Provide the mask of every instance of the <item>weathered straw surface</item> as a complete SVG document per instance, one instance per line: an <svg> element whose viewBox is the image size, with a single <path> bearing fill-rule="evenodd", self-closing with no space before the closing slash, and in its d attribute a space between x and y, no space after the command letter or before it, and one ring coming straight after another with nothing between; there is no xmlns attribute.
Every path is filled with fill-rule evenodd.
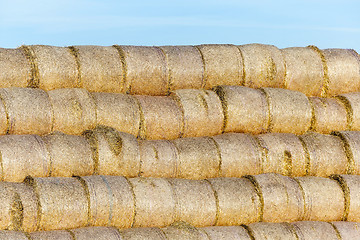
<svg viewBox="0 0 360 240"><path fill-rule="evenodd" d="M275 88L263 88L263 90L266 95L269 107L269 121L268 132L279 132L299 134L305 133L311 126L312 112L311 104L305 94L298 92L285 89Z"/></svg>
<svg viewBox="0 0 360 240"><path fill-rule="evenodd" d="M7 185L9 184L2 182L0 184L0 229L4 230L5 229L9 229L11 230L18 227L13 223L16 223L16 217L20 215L21 207L19 204L19 196L17 196L13 188Z"/></svg>
<svg viewBox="0 0 360 240"><path fill-rule="evenodd" d="M83 131L94 128L96 124L96 107L94 99L91 96L89 92L84 89L76 88L71 88L67 89L61 89L53 90L48 92L53 108L54 116L53 131L60 131L64 133L71 134L81 134Z"/></svg>
<svg viewBox="0 0 360 240"><path fill-rule="evenodd" d="M311 48L307 47L294 47L290 48L286 48L281 50L285 59L286 64L286 68L285 87L287 89L298 91L305 93L309 96L321 96L326 97L323 95L324 87L324 68L322 60L319 53Z"/></svg>
<svg viewBox="0 0 360 240"><path fill-rule="evenodd" d="M140 124L140 111L138 103L134 97L130 95L111 93L91 93L95 101L96 108L97 124L98 125L110 126L114 128L119 131L126 132L132 134L136 136L139 134Z"/></svg>
<svg viewBox="0 0 360 240"><path fill-rule="evenodd" d="M219 97L212 91L206 90L184 89L173 91L172 97L177 101L181 108L183 113L184 124L183 133L182 137L190 137L203 136L216 135L221 133L222 131L224 120L224 116L221 102Z"/></svg>
<svg viewBox="0 0 360 240"><path fill-rule="evenodd" d="M168 240L163 231L159 228L153 227L155 228L135 228L125 229L121 230L121 233L122 239L127 240Z"/></svg>
<svg viewBox="0 0 360 240"><path fill-rule="evenodd" d="M90 239L99 240L121 240L123 239L120 234L118 230L116 228L104 227L89 227L85 228L80 228L72 230L70 231L73 233L74 237L75 240L92 240Z"/></svg>
<svg viewBox="0 0 360 240"><path fill-rule="evenodd" d="M4 106L4 101L3 101L0 96L0 135L5 135L7 133L9 125L8 115L6 109L5 104Z"/></svg>
<svg viewBox="0 0 360 240"><path fill-rule="evenodd" d="M204 82L202 87L206 89L210 89L216 86L221 85L241 85L243 76L243 63L241 55L238 48L234 45L222 44L206 44L204 45L195 46L200 50L204 63Z"/></svg>
<svg viewBox="0 0 360 240"><path fill-rule="evenodd" d="M336 231L332 225L330 224L332 223L324 222L305 221L301 221L299 222L291 223L293 226L297 236L298 236L298 239L308 240L319 239L334 240L338 240L340 239Z"/></svg>
<svg viewBox="0 0 360 240"><path fill-rule="evenodd" d="M240 45L239 48L241 51L244 61L244 85L248 87L256 88L263 87L275 87L277 88L284 87L285 75L285 63L284 58L281 51L276 47L272 45L256 44L247 44L245 45Z"/></svg>
<svg viewBox="0 0 360 240"><path fill-rule="evenodd" d="M183 118L181 109L177 102L172 98L161 96L135 96L139 103L141 112L140 133L140 138L145 139L175 139L180 137L181 135L183 124Z"/></svg>
<svg viewBox="0 0 360 240"><path fill-rule="evenodd" d="M342 131L340 132L336 132L334 133L335 135L340 137L342 140L344 144L345 150L348 160L348 165L347 174L355 174L360 175L360 132L356 131Z"/></svg>
<svg viewBox="0 0 360 240"><path fill-rule="evenodd" d="M204 68L202 58L200 52L196 47L192 46L160 46L161 49L164 53L166 57L169 77L169 87L168 91L171 91L179 89L199 89L203 87L203 82Z"/></svg>
<svg viewBox="0 0 360 240"><path fill-rule="evenodd" d="M34 232L30 233L30 239L33 240L70 240L74 240L73 236L72 235L69 231L65 230L57 230L53 231L42 231Z"/></svg>
<svg viewBox="0 0 360 240"><path fill-rule="evenodd" d="M17 231L2 230L1 232L0 230L0 240L29 240L28 236L25 233Z"/></svg>
<svg viewBox="0 0 360 240"><path fill-rule="evenodd" d="M89 91L96 92L112 92L116 93L125 92L124 79L123 65L119 53L116 48L112 47L96 46L75 46L71 47L77 52L77 60L81 78L80 77L81 85L79 85Z"/></svg>
<svg viewBox="0 0 360 240"><path fill-rule="evenodd" d="M204 231L210 240L226 240L230 239L235 240L251 240L251 238L245 228L241 226L223 226L221 227L206 227L199 229L203 231Z"/></svg>
<svg viewBox="0 0 360 240"><path fill-rule="evenodd" d="M280 173L289 176L305 176L306 174L307 155L302 143L298 136L290 133L269 133L257 136L261 147L264 149L265 155L263 159L262 164L263 173L271 173L269 172Z"/></svg>
<svg viewBox="0 0 360 240"><path fill-rule="evenodd" d="M166 237L166 239L177 240L181 240L185 239L190 240L209 240L209 238L206 234L206 233L184 222L177 222L168 227L163 228L162 230L164 233Z"/></svg>
<svg viewBox="0 0 360 240"><path fill-rule="evenodd" d="M176 147L178 151L179 156L177 166L177 177L182 178L198 179L218 177L220 170L220 156L215 142L212 138L208 137L196 137L192 138L183 138L177 139L172 141Z"/></svg>
<svg viewBox="0 0 360 240"><path fill-rule="evenodd" d="M307 177L299 177L295 179L298 181L303 191L304 196L305 200L305 211L304 216L302 220L309 221L338 221L342 220L344 212L344 204L345 206L344 194L341 187L336 181L326 178L309 176Z"/></svg>
<svg viewBox="0 0 360 240"><path fill-rule="evenodd" d="M272 223L262 222L260 223L253 223L249 225L248 226L249 231L251 232L252 236L255 240L266 240L270 239L285 240L297 240L299 239L294 230L292 226L288 223Z"/></svg>
<svg viewBox="0 0 360 240"><path fill-rule="evenodd" d="M308 97L312 105L314 113L313 117L312 126L312 130L317 132L324 133L329 133L335 130L340 131L346 130L348 126L348 122L347 118L348 114L345 105L338 99L334 98L330 98Z"/></svg>
<svg viewBox="0 0 360 240"><path fill-rule="evenodd" d="M84 177L81 177L87 190L90 204L89 211L89 223L93 226L113 226L121 228L128 228L132 226L135 212L135 202L131 186L126 178L118 176L88 176Z"/></svg>
<svg viewBox="0 0 360 240"><path fill-rule="evenodd" d="M7 126L7 133L12 134L41 134L39 135L50 133L53 119L52 109L48 94L44 90L29 88L4 88L0 90L0 97L3 101L5 107L6 115L8 119Z"/></svg>
<svg viewBox="0 0 360 240"><path fill-rule="evenodd" d="M219 176L224 177L241 177L245 175L254 175L259 174L263 172L262 167L263 156L261 147L253 136L247 134L237 133L224 133L226 134L219 135L212 137L216 143L220 156L221 163L220 166L220 172Z"/></svg>
<svg viewBox="0 0 360 240"><path fill-rule="evenodd" d="M250 88L239 86L220 86L214 89L216 93L217 93L221 100L223 108L224 114L224 132L249 132L255 134L266 132L268 127L269 118L268 105L267 101L266 96L263 92L257 89Z"/></svg>
<svg viewBox="0 0 360 240"><path fill-rule="evenodd" d="M340 236L342 240L349 240L360 239L360 224L356 222L349 222L340 221L336 222L332 222L333 226L335 226L336 229Z"/></svg>
<svg viewBox="0 0 360 240"><path fill-rule="evenodd" d="M347 93L339 95L338 97L345 105L347 109L348 117L348 130L356 131L360 131L360 92L353 92L351 93Z"/></svg>
<svg viewBox="0 0 360 240"><path fill-rule="evenodd" d="M346 174L348 167L348 159L345 151L344 144L340 138L336 136L310 132L301 136L300 137L305 145L309 156L309 162L307 168L308 175L324 177L337 173L338 174Z"/></svg>

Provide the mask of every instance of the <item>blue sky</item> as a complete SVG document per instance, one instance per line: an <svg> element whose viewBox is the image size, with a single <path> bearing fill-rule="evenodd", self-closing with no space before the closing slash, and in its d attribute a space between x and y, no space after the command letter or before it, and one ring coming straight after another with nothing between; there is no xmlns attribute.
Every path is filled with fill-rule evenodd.
<svg viewBox="0 0 360 240"><path fill-rule="evenodd" d="M316 45L321 48L352 48L360 52L360 1L350 0L335 1L331 0L257 1L215 0L161 0L145 1L129 0L125 1L105 0L64 0L60 1L38 0L0 0L0 47L15 47L25 44L43 44L60 46L75 45L111 45L115 44L146 45L183 45L209 43L224 43L237 44L256 43L273 44L280 48L298 46Z"/></svg>

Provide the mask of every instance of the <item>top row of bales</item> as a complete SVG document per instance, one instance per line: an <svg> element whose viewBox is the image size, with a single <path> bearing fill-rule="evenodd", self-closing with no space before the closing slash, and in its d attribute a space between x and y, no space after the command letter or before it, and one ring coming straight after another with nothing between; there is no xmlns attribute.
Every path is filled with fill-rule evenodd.
<svg viewBox="0 0 360 240"><path fill-rule="evenodd" d="M246 45L209 45L187 46L162 46L158 47L140 46L81 46L59 47L38 45L28 46L22 46L16 49L10 49L0 48L0 87L34 87L49 90L61 88L83 88L95 92L104 92L127 93L141 95L167 95L172 91L179 89L210 89L219 85L237 85L255 88L265 87L284 88L302 92L309 96L327 97L349 92L360 91L360 55L351 49L329 49L321 50L314 46L279 49L273 45L250 44Z"/></svg>

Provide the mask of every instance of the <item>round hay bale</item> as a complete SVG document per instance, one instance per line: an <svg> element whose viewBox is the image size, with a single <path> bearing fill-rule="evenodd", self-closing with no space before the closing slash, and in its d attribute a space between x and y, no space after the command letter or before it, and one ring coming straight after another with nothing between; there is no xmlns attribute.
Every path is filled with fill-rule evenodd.
<svg viewBox="0 0 360 240"><path fill-rule="evenodd" d="M109 46L74 46L72 47L77 53L77 58L81 80L81 86L89 91L96 92L109 92L120 93L125 92L124 76L123 67L120 55L116 48Z"/></svg>
<svg viewBox="0 0 360 240"><path fill-rule="evenodd" d="M40 89L26 88L4 88L0 90L0 97L3 101L5 107L6 115L8 119L7 126L7 134L37 134L41 135L50 133L53 119L52 108L48 94L44 91Z"/></svg>
<svg viewBox="0 0 360 240"><path fill-rule="evenodd" d="M17 229L18 227L18 217L21 216L21 202L18 195L16 193L13 188L14 187L9 186L9 183L4 182L0 182L0 230L10 230Z"/></svg>
<svg viewBox="0 0 360 240"><path fill-rule="evenodd" d="M51 169L51 160L45 144L42 138L37 135L8 135L0 137L1 166L1 181L21 182L29 175L36 177L45 177L49 176Z"/></svg>
<svg viewBox="0 0 360 240"><path fill-rule="evenodd" d="M274 239L281 240L297 240L299 239L296 233L293 228L293 226L286 222L282 223L281 223L256 222L258 223L253 223L249 225L248 224L248 228L251 233L253 237L253 239L260 240Z"/></svg>
<svg viewBox="0 0 360 240"><path fill-rule="evenodd" d="M30 82L32 71L31 65L28 60L26 55L21 48L16 49L12 49L0 48L0 88L15 87L27 87Z"/></svg>
<svg viewBox="0 0 360 240"><path fill-rule="evenodd" d="M140 157L139 144L137 140L133 135L117 131L108 127L100 126L92 131L85 132L84 134L92 146L95 164L95 173L102 175L121 175L129 177L134 177L139 175L140 169Z"/></svg>
<svg viewBox="0 0 360 240"><path fill-rule="evenodd" d="M351 92L353 93L348 93L342 94L336 97L338 98L345 104L348 116L348 123L347 130L358 131L360 131L360 92Z"/></svg>
<svg viewBox="0 0 360 240"><path fill-rule="evenodd" d="M196 227L211 226L215 225L216 221L217 211L218 213L217 204L217 200L215 194L209 181L205 180L172 179L168 179L168 180L172 186L173 191L176 198L175 216L175 221L184 221Z"/></svg>
<svg viewBox="0 0 360 240"><path fill-rule="evenodd" d="M285 88L288 89L298 91L304 93L309 96L323 96L324 92L324 67L323 62L318 52L309 47L294 47L290 48L285 48L281 50L285 59L286 67Z"/></svg>
<svg viewBox="0 0 360 240"><path fill-rule="evenodd" d="M287 133L302 134L309 130L311 126L312 112L311 104L305 94L298 92L285 89L275 88L262 88L266 96L268 102L270 119L269 121L268 130L270 132L280 132Z"/></svg>
<svg viewBox="0 0 360 240"><path fill-rule="evenodd" d="M200 179L218 177L220 170L220 156L215 142L212 138L208 137L195 137L193 138L182 138L174 140L172 142L178 150L177 177L181 178L194 179Z"/></svg>
<svg viewBox="0 0 360 240"><path fill-rule="evenodd" d="M166 57L168 71L169 77L169 87L168 91L171 91L179 89L199 89L203 87L203 82L204 68L202 59L201 55L199 51L196 47L192 46L160 46L161 49L164 53Z"/></svg>
<svg viewBox="0 0 360 240"><path fill-rule="evenodd" d="M70 135L66 135L60 132L42 137L45 143L50 155L51 163L50 176L55 177L64 177L79 176L92 175L94 172L94 164L91 147L88 141L84 137L80 136Z"/></svg>
<svg viewBox="0 0 360 240"><path fill-rule="evenodd" d="M206 89L210 89L216 86L221 85L242 85L243 71L243 62L241 54L237 46L232 45L228 44L206 44L202 45L196 46L199 50L203 59L204 65L204 81L202 87Z"/></svg>
<svg viewBox="0 0 360 240"><path fill-rule="evenodd" d="M210 240L226 240L230 239L235 240L251 240L251 238L245 228L241 226L223 226L219 227L218 226L214 227L206 227L199 229L206 233Z"/></svg>
<svg viewBox="0 0 360 240"><path fill-rule="evenodd" d="M301 141L297 135L289 133L270 133L266 134L258 135L257 138L259 142L265 153L265 157L262 162L263 172L266 173L274 172L289 176L305 176L306 174L307 153L306 152Z"/></svg>
<svg viewBox="0 0 360 240"><path fill-rule="evenodd" d="M263 208L260 214L260 221L269 222L286 222L297 221L301 220L304 214L304 200L303 193L298 183L292 178L273 173L269 173L253 176L249 176L258 190L261 195Z"/></svg>
<svg viewBox="0 0 360 240"><path fill-rule="evenodd" d="M131 186L125 177L118 176L86 176L81 178L87 190L90 204L89 213L89 222L91 226L113 226L121 228L128 228L132 226L135 212L135 202Z"/></svg>
<svg viewBox="0 0 360 240"><path fill-rule="evenodd" d="M80 228L71 230L72 234L73 232L74 239L79 240L92 240L90 239L97 240L121 240L123 239L120 234L120 233L116 228L106 227L88 227L84 228Z"/></svg>
<svg viewBox="0 0 360 240"><path fill-rule="evenodd" d="M133 227L161 227L169 225L174 222L175 216L176 200L174 196L171 184L165 179L157 178L132 178L128 180L131 183L135 198L135 214L134 218Z"/></svg>
<svg viewBox="0 0 360 240"><path fill-rule="evenodd" d="M306 177L301 177L295 178L300 185L303 191L305 202L305 212L302 220L307 221L339 221L343 218L345 201L344 198L344 194L341 187L336 181L326 178L308 176Z"/></svg>
<svg viewBox="0 0 360 240"><path fill-rule="evenodd" d="M178 176L177 173L179 158L179 154L177 149L173 143L167 140L147 140L139 142L140 159L141 163L140 175L143 177L151 177L174 178Z"/></svg>
<svg viewBox="0 0 360 240"><path fill-rule="evenodd" d="M182 112L179 106L175 100L169 97L161 96L136 96L137 101L138 100L141 112L140 133L140 138L145 139L175 139L180 137L181 135L183 124Z"/></svg>
<svg viewBox="0 0 360 240"><path fill-rule="evenodd" d="M183 114L184 124L182 133L182 137L187 137L208 136L220 134L223 131L224 115L220 99L215 92L207 90L185 89L181 89L173 92L172 96L177 102L181 107Z"/></svg>
<svg viewBox="0 0 360 240"><path fill-rule="evenodd" d="M241 177L245 175L254 175L262 173L262 160L263 162L262 150L255 138L251 135L238 133L228 133L219 135L212 137L216 143L220 156L221 163L220 168L220 177Z"/></svg>
<svg viewBox="0 0 360 240"><path fill-rule="evenodd" d="M360 239L360 223L354 222L349 222L340 221L336 222L332 222L331 224L335 227L341 238L339 239L345 240L349 240Z"/></svg>
<svg viewBox="0 0 360 240"><path fill-rule="evenodd" d="M299 137L305 145L309 155L309 162L307 167L308 175L323 177L328 176L332 174L346 174L348 167L348 161L344 146L344 144L340 138L336 136L310 132Z"/></svg>
<svg viewBox="0 0 360 240"><path fill-rule="evenodd" d="M139 46L118 46L122 55L126 64L126 68L125 81L126 91L132 94L145 95L165 95L168 93L169 85L168 73L165 55L159 47Z"/></svg>
<svg viewBox="0 0 360 240"><path fill-rule="evenodd" d="M96 119L96 107L95 102L88 91L84 89L76 88L69 88L67 89L59 89L53 90L48 92L53 108L54 114L53 131L59 131L68 134L78 135L87 130L94 128L97 122Z"/></svg>
<svg viewBox="0 0 360 240"><path fill-rule="evenodd" d="M38 197L39 211L38 230L48 231L49 230L56 230L83 227L88 223L89 206L88 205L88 197L82 183L77 178L61 178L57 177L47 178L26 178L25 182L33 187Z"/></svg>
<svg viewBox="0 0 360 240"><path fill-rule="evenodd" d="M217 216L217 220L216 225L223 226L232 226L251 223L256 222L260 220L261 209L261 205L260 200L255 188L251 182L251 181L245 178L214 178L207 180L210 182L213 189L216 194L217 201L218 205Z"/></svg>
<svg viewBox="0 0 360 240"><path fill-rule="evenodd" d="M281 50L276 47L272 45L256 44L247 44L238 46L242 54L244 62L244 85L248 87L254 88L265 87L272 87L279 88L284 87L285 75L286 68L285 67L285 61L283 56Z"/></svg>
<svg viewBox="0 0 360 240"><path fill-rule="evenodd" d="M330 224L332 223L317 221L299 221L301 222L290 223L293 227L299 239L304 239L308 240L315 239L338 240L340 239L336 231L332 225Z"/></svg>
<svg viewBox="0 0 360 240"><path fill-rule="evenodd" d="M215 91L220 98L222 103L224 114L224 132L249 132L253 134L257 134L262 133L267 131L269 119L268 103L267 102L266 95L261 91L257 89L250 88L239 86L220 86L216 88L215 87Z"/></svg>
<svg viewBox="0 0 360 240"><path fill-rule="evenodd" d="M166 239L177 240L181 240L185 239L190 240L209 240L209 238L206 233L202 231L202 230L192 226L189 224L185 222L177 222L173 224L172 225L162 229L163 232L165 233Z"/></svg>
<svg viewBox="0 0 360 240"><path fill-rule="evenodd" d="M165 235L163 231L159 228L155 227L151 228L133 228L120 230L122 238L122 239L127 240L168 240Z"/></svg>
<svg viewBox="0 0 360 240"><path fill-rule="evenodd" d="M347 115L347 111L345 106L339 99L333 98L329 98L309 97L310 102L312 105L314 113L312 125L312 130L317 132L324 133L330 133L333 131L342 131L347 129L348 125Z"/></svg>
<svg viewBox="0 0 360 240"><path fill-rule="evenodd" d="M328 94L329 96L333 96L339 94L350 92L358 92L360 89L360 64L355 52L351 49L323 49L322 53L326 61L327 69L328 81L329 79Z"/></svg>
<svg viewBox="0 0 360 240"><path fill-rule="evenodd" d="M53 231L43 231L33 232L29 234L31 240L60 240L58 239L65 240L72 240L74 239L72 234L67 230L57 230Z"/></svg>
<svg viewBox="0 0 360 240"><path fill-rule="evenodd" d="M119 131L125 132L133 135L138 136L140 127L140 111L138 103L135 98L131 95L112 93L104 93L100 92L98 93L91 93L95 101L96 107L97 125L101 125L108 126L112 127Z"/></svg>
<svg viewBox="0 0 360 240"><path fill-rule="evenodd" d="M18 231L5 230L1 230L0 233L0 240L31 240L25 233Z"/></svg>

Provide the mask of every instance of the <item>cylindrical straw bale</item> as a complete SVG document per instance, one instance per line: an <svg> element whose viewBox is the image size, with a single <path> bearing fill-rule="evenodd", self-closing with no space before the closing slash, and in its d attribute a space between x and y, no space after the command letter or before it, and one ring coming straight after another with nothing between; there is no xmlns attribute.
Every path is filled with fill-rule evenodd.
<svg viewBox="0 0 360 240"><path fill-rule="evenodd" d="M123 71L123 67L119 53L117 49L113 47L107 46L75 46L71 48L78 52L77 53L79 67L81 79L81 86L89 91L96 92L111 92L116 93L125 92L124 86Z"/></svg>
<svg viewBox="0 0 360 240"><path fill-rule="evenodd" d="M217 208L217 200L214 192L210 183L206 180L198 180L176 179L169 179L168 181L170 182L173 188L174 194L176 197L176 221L184 221L196 227L208 226L212 226L216 224Z"/></svg>
<svg viewBox="0 0 360 240"><path fill-rule="evenodd" d="M344 204L345 206L344 194L340 185L335 181L328 178L316 177L310 176L305 177L300 177L296 178L301 187L302 188L305 200L305 212L304 216L302 220L307 221L338 221L342 220L344 213Z"/></svg>
<svg viewBox="0 0 360 240"><path fill-rule="evenodd" d="M217 220L216 225L223 226L231 226L251 223L256 222L260 220L261 209L261 205L260 200L255 188L251 182L251 181L245 178L214 178L207 180L210 182L213 189L216 194L217 199L218 203L218 209Z"/></svg>
<svg viewBox="0 0 360 240"><path fill-rule="evenodd" d="M328 89L328 95L332 96L343 93L359 91L360 89L360 63L357 56L355 51L351 49L323 49L322 53L326 61L327 68L327 72L329 84Z"/></svg>
<svg viewBox="0 0 360 240"><path fill-rule="evenodd" d="M0 182L0 230L5 230L9 229L12 230L17 228L17 223L18 218L21 214L21 202L18 195L17 195L12 187L8 185L9 183L4 182Z"/></svg>
<svg viewBox="0 0 360 240"><path fill-rule="evenodd" d="M60 240L58 239L65 240L72 240L74 239L72 235L69 231L65 230L55 230L53 231L42 231L34 232L30 233L31 240Z"/></svg>
<svg viewBox="0 0 360 240"><path fill-rule="evenodd" d="M88 197L82 184L77 178L65 178L54 177L50 178L29 178L25 179L25 182L33 187L38 196L38 203L40 207L39 212L38 230L57 230L81 227L85 227L88 222Z"/></svg>
<svg viewBox="0 0 360 240"><path fill-rule="evenodd" d="M289 224L293 225L295 231L297 236L298 236L298 239L305 240L321 239L332 240L338 240L340 239L335 229L331 224L332 223L317 221L298 221L300 222L291 223Z"/></svg>
<svg viewBox="0 0 360 240"><path fill-rule="evenodd" d="M79 240L121 240L123 239L120 234L118 230L116 228L106 227L88 227L84 228L80 228L71 230L74 236L74 239Z"/></svg>
<svg viewBox="0 0 360 240"><path fill-rule="evenodd" d="M4 230L0 231L0 240L30 240L26 234L22 232L18 231L15 231Z"/></svg>
<svg viewBox="0 0 360 240"><path fill-rule="evenodd" d="M243 62L240 51L236 46L228 44L206 44L202 45L196 46L200 51L204 62L204 80L203 87L206 89L210 89L216 86L221 85L241 85L243 76Z"/></svg>
<svg viewBox="0 0 360 240"><path fill-rule="evenodd" d="M312 105L314 112L313 120L312 125L312 129L317 132L324 133L329 133L333 131L341 131L346 130L348 126L347 115L347 111L345 105L338 99L334 98L330 98L308 97Z"/></svg>
<svg viewBox="0 0 360 240"><path fill-rule="evenodd" d="M269 173L253 176L251 176L262 197L263 205L263 210L262 215L260 220L266 222L286 222L297 221L301 220L304 214L304 200L303 193L298 183L292 178L280 175L280 174Z"/></svg>
<svg viewBox="0 0 360 240"><path fill-rule="evenodd" d="M221 100L225 117L224 118L224 132L249 132L255 134L266 132L268 127L269 118L268 105L267 101L266 96L263 92L257 89L249 88L241 86L218 86L215 90Z"/></svg>
<svg viewBox="0 0 360 240"><path fill-rule="evenodd" d="M212 137L215 141L218 147L220 154L221 159L220 172L220 177L240 177L246 175L254 175L262 173L262 160L263 156L261 147L253 136L247 134L237 133L224 133L226 134L219 135Z"/></svg>
<svg viewBox="0 0 360 240"><path fill-rule="evenodd" d="M113 226L121 228L128 228L132 226L135 212L135 202L131 186L125 177L118 176L91 176L81 177L88 192L90 205L89 212L89 223L93 226Z"/></svg>
<svg viewBox="0 0 360 240"><path fill-rule="evenodd" d="M177 103L173 98L162 96L136 96L140 106L141 112L140 134L140 138L145 139L175 139L180 137L181 135L183 124L183 119L182 112L179 105Z"/></svg>
<svg viewBox="0 0 360 240"><path fill-rule="evenodd" d="M166 57L167 62L167 66L169 73L169 91L180 89L198 89L202 88L203 84L204 67L201 55L199 51L196 47L192 46L161 46L161 48L164 53Z"/></svg>
<svg viewBox="0 0 360 240"><path fill-rule="evenodd" d="M286 67L285 88L288 89L302 92L309 96L322 96L324 87L324 68L322 60L319 53L308 47L292 47L290 48L286 48L281 50L285 59Z"/></svg>
<svg viewBox="0 0 360 240"><path fill-rule="evenodd" d="M79 84L79 74L77 66L76 59L73 52L68 48L51 46L37 45L27 46L32 54L32 57L36 63L38 70L39 84L38 86L42 89L47 90L51 90L61 88L66 88L81 87Z"/></svg>
<svg viewBox="0 0 360 240"><path fill-rule="evenodd" d="M179 157L179 154L177 149L173 143L167 140L145 140L139 142L139 146L141 163L140 175L143 177L163 177L172 178L177 177L177 173Z"/></svg>
<svg viewBox="0 0 360 240"><path fill-rule="evenodd" d="M126 74L125 76L126 92L130 92L131 94L146 95L165 95L168 93L169 85L168 73L165 56L161 49L159 47L139 46L118 46L126 64Z"/></svg>
<svg viewBox="0 0 360 240"><path fill-rule="evenodd" d="M343 142L338 136L322 134L311 132L308 133L301 136L300 137L305 145L309 155L309 163L307 167L308 175L324 177L328 176L332 174L345 174L347 171L349 165Z"/></svg>
<svg viewBox="0 0 360 240"><path fill-rule="evenodd" d="M185 222L176 222L170 226L162 229L163 232L165 233L166 239L177 240L181 240L185 239L190 240L209 240L209 238L205 232L200 229L188 224Z"/></svg>
<svg viewBox="0 0 360 240"><path fill-rule="evenodd" d="M134 192L135 200L135 214L134 218L133 227L161 227L169 225L174 222L175 218L175 214L176 200L174 196L171 184L165 179L161 178L131 178L129 180L132 186Z"/></svg>
<svg viewBox="0 0 360 240"><path fill-rule="evenodd" d="M132 228L120 230L121 234L123 240L168 240L165 235L163 231L159 228L155 227L151 228Z"/></svg>
<svg viewBox="0 0 360 240"><path fill-rule="evenodd" d="M270 119L268 128L269 132L281 132L286 133L303 134L311 127L312 111L311 105L305 94L298 92L285 89L275 88L264 88L262 89L265 93L268 101Z"/></svg>
<svg viewBox="0 0 360 240"><path fill-rule="evenodd" d="M133 177L138 176L140 169L140 157L139 144L137 140L133 135L117 131L108 127L99 126L95 130L86 132L85 135L88 139L94 151L95 167L95 173L102 175L121 175L129 177Z"/></svg>
<svg viewBox="0 0 360 240"><path fill-rule="evenodd" d="M0 70L1 68L0 75L0 84L1 88L12 87L27 87L30 81L32 72L31 66L28 59L24 52L20 49L12 49L0 48Z"/></svg>
<svg viewBox="0 0 360 240"><path fill-rule="evenodd" d="M360 224L356 222L348 222L342 221L338 221L336 222L332 222L333 225L336 229L340 236L342 240L349 240L360 239Z"/></svg>
<svg viewBox="0 0 360 240"><path fill-rule="evenodd" d="M273 87L277 88L284 87L285 75L285 62L281 50L276 47L272 45L256 44L248 44L239 46L244 60L244 70L245 74L244 81L244 85L250 87L254 88L263 87Z"/></svg>
<svg viewBox="0 0 360 240"><path fill-rule="evenodd" d="M192 138L182 138L174 140L173 142L177 149L179 154L179 157L177 165L177 176L180 178L196 179L200 179L218 177L220 172L220 156L215 142L212 138L208 137L196 137Z"/></svg>
<svg viewBox="0 0 360 240"><path fill-rule="evenodd" d="M50 174L54 177L64 177L79 176L92 175L94 172L94 164L91 147L88 141L84 137L80 136L70 135L66 135L62 133L56 133L54 134L48 135L42 138L44 141L50 154L51 164L51 170Z"/></svg>
<svg viewBox="0 0 360 240"><path fill-rule="evenodd" d="M302 143L298 136L294 134L288 133L269 133L257 136L260 144L265 151L265 157L262 162L263 168L263 173L268 173L272 172L279 173L290 176L306 176L306 171L307 155Z"/></svg>
<svg viewBox="0 0 360 240"><path fill-rule="evenodd" d="M8 125L7 133L12 134L38 134L40 135L50 133L53 119L52 108L48 94L44 90L29 88L4 88L0 90L0 97L4 103L8 120Z"/></svg>
<svg viewBox="0 0 360 240"><path fill-rule="evenodd" d="M240 226L223 226L219 227L205 227L200 230L204 231L209 238L209 240L226 240L230 239L235 240L251 240L251 238L245 228Z"/></svg>
<svg viewBox="0 0 360 240"><path fill-rule="evenodd" d="M260 222L256 222L258 223L253 223L249 225L248 226L249 231L250 231L254 239L259 240L275 239L280 240L297 240L299 239L296 234L296 233L293 228L289 223L278 223Z"/></svg>
<svg viewBox="0 0 360 240"><path fill-rule="evenodd" d="M183 112L184 126L183 133L183 137L190 137L205 136L216 135L222 133L224 120L224 115L220 99L215 92L208 90L184 89L174 91L172 96L178 103L181 107Z"/></svg>
<svg viewBox="0 0 360 240"><path fill-rule="evenodd" d="M46 148L46 146L42 138L37 135L8 135L0 137L1 166L1 179L4 181L17 182L21 182L29 175L36 177L46 177L50 175L51 161L50 156Z"/></svg>
<svg viewBox="0 0 360 240"><path fill-rule="evenodd" d="M108 126L112 127L119 131L125 132L136 136L139 134L140 124L140 111L138 103L134 97L135 96L130 95L115 93L106 93L101 92L97 93L91 93L95 101L96 107L97 125L101 125Z"/></svg>
<svg viewBox="0 0 360 240"><path fill-rule="evenodd" d="M338 97L345 105L347 110L348 116L348 130L356 131L360 131L360 92L350 92L352 93L347 93L339 95Z"/></svg>
<svg viewBox="0 0 360 240"><path fill-rule="evenodd" d="M53 131L60 131L67 134L71 134L75 135L80 134L84 131L90 129L94 128L96 124L96 108L95 101L87 90L78 88L69 88L67 89L59 89L53 90L48 92L51 102L53 106L54 116Z"/></svg>
<svg viewBox="0 0 360 240"><path fill-rule="evenodd" d="M341 138L344 144L345 149L348 160L348 164L347 174L353 174L360 175L360 132L358 131L342 131L340 132L335 132L333 133Z"/></svg>

